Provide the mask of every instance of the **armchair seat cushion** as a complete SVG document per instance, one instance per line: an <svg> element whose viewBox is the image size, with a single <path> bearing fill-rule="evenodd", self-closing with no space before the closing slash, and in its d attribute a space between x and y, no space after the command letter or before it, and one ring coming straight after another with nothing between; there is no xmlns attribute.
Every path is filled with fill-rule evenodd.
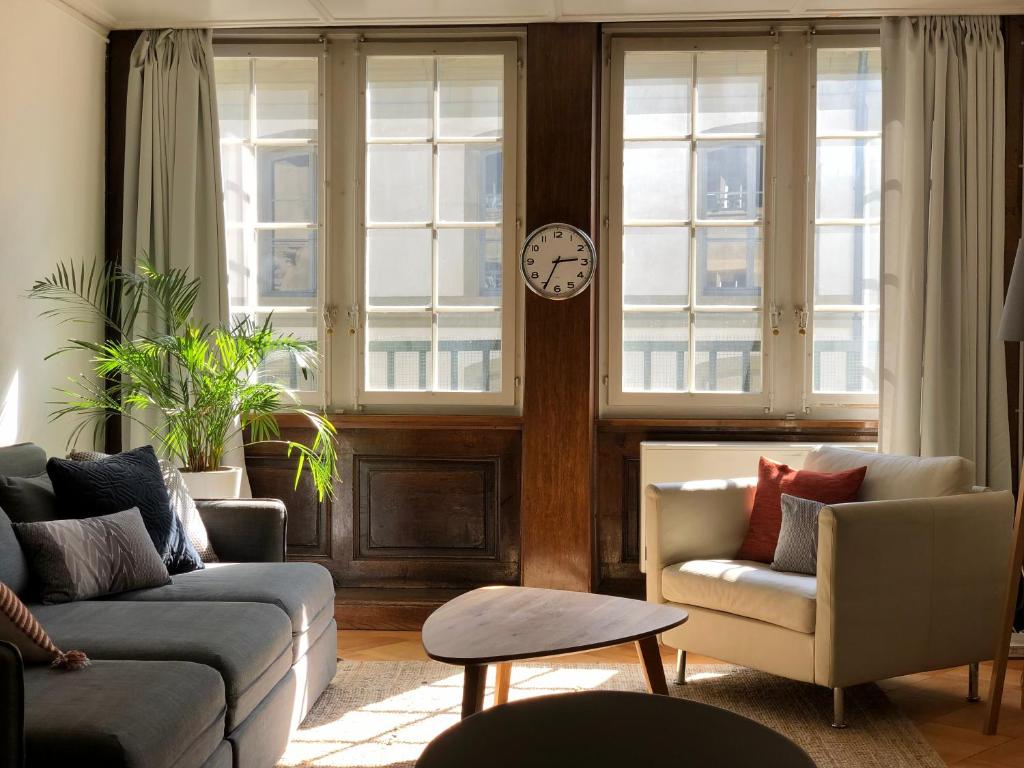
<svg viewBox="0 0 1024 768"><path fill-rule="evenodd" d="M662 572L662 595L668 601L701 607L758 620L810 635L815 632L816 599L816 580L814 576L772 570L768 564L751 561L719 559L715 560L690 560L665 567Z"/></svg>

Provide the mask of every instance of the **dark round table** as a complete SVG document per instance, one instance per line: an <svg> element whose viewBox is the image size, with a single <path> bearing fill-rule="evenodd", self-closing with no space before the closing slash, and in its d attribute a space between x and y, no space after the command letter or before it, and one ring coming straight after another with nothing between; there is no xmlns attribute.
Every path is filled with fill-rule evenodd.
<svg viewBox="0 0 1024 768"><path fill-rule="evenodd" d="M478 765L490 768L557 767L585 766L592 768L638 766L645 768L815 768L815 764L802 749L783 736L758 723L723 709L682 699L633 692L591 691L531 698L491 708L468 717L439 735L427 746L415 768L461 768Z"/></svg>

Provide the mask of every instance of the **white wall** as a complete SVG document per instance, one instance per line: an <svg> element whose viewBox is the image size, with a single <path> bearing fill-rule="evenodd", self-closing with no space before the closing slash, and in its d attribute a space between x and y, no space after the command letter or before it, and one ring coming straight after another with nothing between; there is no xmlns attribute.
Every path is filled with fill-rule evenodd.
<svg viewBox="0 0 1024 768"><path fill-rule="evenodd" d="M57 260L90 260L103 254L105 40L94 29L47 0L3 0L0 4L0 444L30 440L42 444L50 453L62 454L72 421L49 422L50 402L61 396L54 390L86 368L87 358L64 356L44 363L44 356L59 347L68 335L96 339L100 331L95 326L57 326L53 321L37 317L42 305L24 298L33 281L49 273Z"/></svg>

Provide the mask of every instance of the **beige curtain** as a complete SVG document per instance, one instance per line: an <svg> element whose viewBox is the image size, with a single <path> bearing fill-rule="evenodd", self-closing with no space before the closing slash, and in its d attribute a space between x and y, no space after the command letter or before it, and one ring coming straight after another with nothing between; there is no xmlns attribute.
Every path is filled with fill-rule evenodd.
<svg viewBox="0 0 1024 768"><path fill-rule="evenodd" d="M1009 489L1010 475L1004 348L997 335L1003 295L1004 121L1003 46L998 17L885 18L882 25L884 146L881 443L883 451L929 456L959 454L976 462L978 484Z"/></svg>
<svg viewBox="0 0 1024 768"><path fill-rule="evenodd" d="M158 30L142 32L132 52L127 98L122 251L125 267L133 268L138 258L146 258L159 268L179 267L202 279L196 309L198 322L220 323L228 320L228 286L212 36L211 30ZM225 459L226 464L245 467L239 438ZM137 445L146 438L139 434L126 434L127 445ZM248 480L243 471L243 495L250 496Z"/></svg>

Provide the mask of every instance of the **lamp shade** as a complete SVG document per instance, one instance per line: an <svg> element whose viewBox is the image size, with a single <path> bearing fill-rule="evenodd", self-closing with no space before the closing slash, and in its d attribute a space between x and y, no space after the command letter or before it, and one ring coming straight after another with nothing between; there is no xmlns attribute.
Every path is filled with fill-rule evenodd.
<svg viewBox="0 0 1024 768"><path fill-rule="evenodd" d="M1004 306L999 334L1000 338L1006 341L1024 341L1024 237L1019 241L1017 251Z"/></svg>

